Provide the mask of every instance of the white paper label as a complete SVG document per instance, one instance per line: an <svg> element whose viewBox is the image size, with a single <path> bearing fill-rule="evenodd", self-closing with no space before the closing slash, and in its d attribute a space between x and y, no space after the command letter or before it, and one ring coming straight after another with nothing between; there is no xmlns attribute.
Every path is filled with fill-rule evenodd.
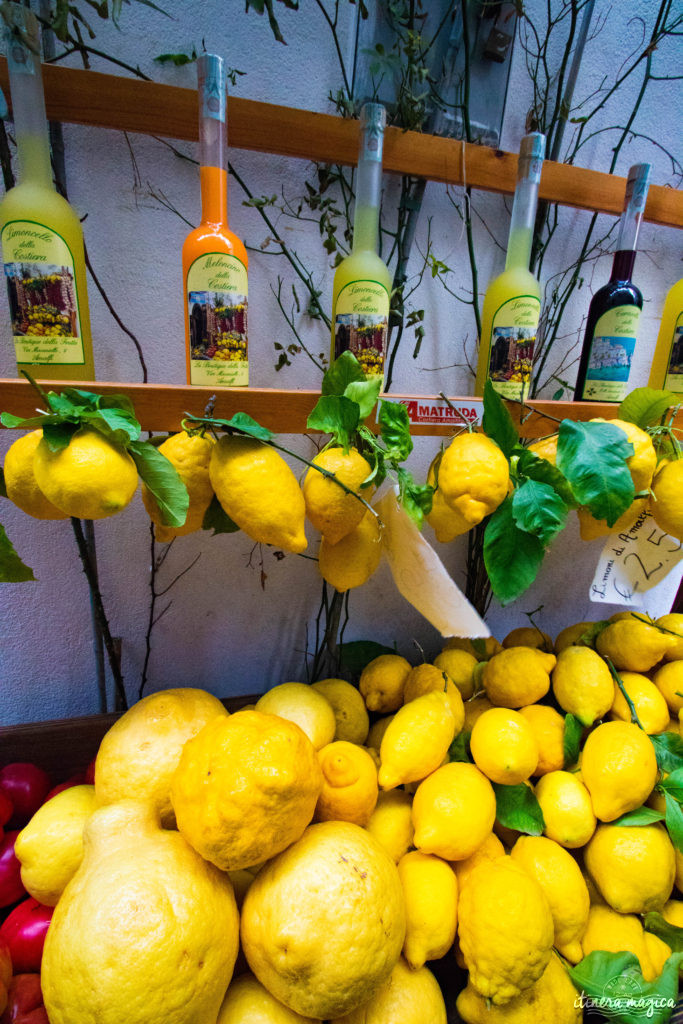
<svg viewBox="0 0 683 1024"><path fill-rule="evenodd" d="M411 425L427 424L463 427L467 423L473 426L480 422L483 415L483 399L452 400L449 404L441 399L434 399L427 397L415 397L394 399L390 396L382 395L382 400L395 401L406 406L408 413L408 418ZM377 416L381 405L378 404Z"/></svg>
<svg viewBox="0 0 683 1024"><path fill-rule="evenodd" d="M593 602L623 605L646 611L653 618L669 612L683 574L683 546L680 541L666 534L657 526L651 513L646 511L641 514L629 530L609 536L602 551L588 595Z"/></svg>
<svg viewBox="0 0 683 1024"><path fill-rule="evenodd" d="M443 636L486 637L491 635L488 627L451 578L438 556L397 501L396 492L394 488L373 504L384 524L383 541L383 553L386 557L397 588L404 598L424 616Z"/></svg>

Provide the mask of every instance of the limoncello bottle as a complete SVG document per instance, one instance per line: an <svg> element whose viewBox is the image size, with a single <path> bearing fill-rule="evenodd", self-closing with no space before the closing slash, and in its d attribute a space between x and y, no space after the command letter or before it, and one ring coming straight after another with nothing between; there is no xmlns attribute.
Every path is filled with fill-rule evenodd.
<svg viewBox="0 0 683 1024"><path fill-rule="evenodd" d="M622 402L629 389L629 379L643 299L642 293L631 280L636 254L637 238L645 207L650 178L651 164L641 163L630 168L627 180L624 207L619 224L617 240L610 280L596 292L590 303L574 395L575 401Z"/></svg>
<svg viewBox="0 0 683 1024"><path fill-rule="evenodd" d="M386 118L385 107L376 103L367 103L362 107L360 121L360 143L356 182L352 251L336 268L333 287L331 356L333 360L348 349L355 355L367 375L384 376L392 280L387 266L378 254L380 197L381 193L383 141Z"/></svg>
<svg viewBox="0 0 683 1024"><path fill-rule="evenodd" d="M545 135L535 132L524 136L521 142L505 266L504 271L489 283L484 299L478 363L474 393L482 396L486 380L490 378L495 389L504 398L525 400L530 390L536 337L541 309L541 287L529 268L541 173L545 152Z"/></svg>
<svg viewBox="0 0 683 1024"><path fill-rule="evenodd" d="M244 244L228 227L227 192L227 73L223 58L214 54L202 54L197 61L199 95L201 224L187 236L182 250L187 368L188 384L209 386L246 386L249 382L247 327L248 295L248 256Z"/></svg>
<svg viewBox="0 0 683 1024"><path fill-rule="evenodd" d="M683 394L683 277L670 288L665 300L649 381L649 387L657 389L665 389L677 394Z"/></svg>
<svg viewBox="0 0 683 1024"><path fill-rule="evenodd" d="M0 235L17 367L26 370L34 377L61 380L94 380L94 367L86 282L83 234L78 215L54 187L41 72L39 27L33 12L17 3L3 3L0 9L6 46L18 164L18 184L8 191L0 203Z"/></svg>

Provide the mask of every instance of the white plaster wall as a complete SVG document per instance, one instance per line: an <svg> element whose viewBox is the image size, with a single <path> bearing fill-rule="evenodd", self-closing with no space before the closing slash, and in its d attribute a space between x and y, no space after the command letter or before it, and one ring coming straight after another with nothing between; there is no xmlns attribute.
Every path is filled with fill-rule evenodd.
<svg viewBox="0 0 683 1024"><path fill-rule="evenodd" d="M241 534L212 538L202 532L176 542L163 568L160 583L169 582L199 554L199 561L167 595L172 605L155 628L148 690L185 685L203 686L221 696L261 691L283 680L301 678L308 629L310 647L321 584L312 561L290 556L279 562L264 549L265 589L248 538ZM67 125L65 134L71 203L87 217L84 228L92 262L117 311L142 342L151 382L185 382L180 248L188 226L148 197L148 182L194 224L200 215L197 170L156 140ZM0 517L18 551L34 569L38 583L3 586L0 607L0 722L9 723L90 713L98 710L88 593L69 523L34 522L3 501ZM265 18L245 13L242 0L167 0L168 19L139 4L124 8L120 30L98 22L98 45L161 81L195 87L195 69L155 65L153 56L206 45L246 74L238 79L234 95L329 112L328 94L340 84L331 38L314 4L296 13L275 5L287 46L275 43ZM95 525L102 592L114 634L122 638L124 676L131 699L136 695L142 666L148 607L150 552L148 522L138 495L125 513ZM414 302L426 311L426 334L419 360L412 360L412 339L407 339L396 365L395 388L403 392L468 394L472 383L465 359L474 357L476 333L470 309L453 301L427 274ZM553 634L570 621L601 616L586 596L601 543L581 544L574 523L559 537L532 589L507 610L492 606L489 623L498 637L525 620L524 611L545 605L537 620ZM254 386L316 387L320 374L303 353L287 368L276 374L273 341L292 341L270 290L279 274L289 295L294 277L283 258L250 254L250 353ZM430 657L439 649L440 636L399 596L384 565L362 590L352 593L346 639L374 638L418 659L416 640ZM634 385L646 383L664 293L680 275L680 238L673 230L643 226L636 272L645 300ZM658 5L631 0L613 6L598 0L595 14L608 15L608 25L587 47L575 98L585 97L620 69ZM444 186L428 184L417 243L424 248L429 217L436 255L454 268L448 282L463 296L470 284L465 239ZM132 342L115 324L94 286L89 287L97 376L103 380L140 381L140 367ZM255 194L300 195L310 164L273 156L233 151L230 159ZM673 150L681 129L674 112L681 109L677 82L653 84L637 123L640 130ZM514 151L522 134L531 92L519 46L513 62L502 146ZM314 228L281 219L277 228L315 270L324 293L331 298L332 273ZM567 348L578 343L591 292L609 277L610 257L604 256L576 296L567 323ZM642 139L623 148L617 170L621 175L637 159L653 162L653 182L671 183L671 165L661 150ZM239 186L231 182L231 225L251 246L258 247L267 235L257 211L243 206ZM547 264L548 275L562 266L588 224L588 213L564 210L563 231ZM501 197L477 193L476 208L497 240L505 245L509 214ZM505 258L479 220L475 229L482 292ZM4 289L0 301L0 376L15 375ZM583 164L607 169L614 138L604 133L582 152ZM418 439L409 466L422 475L437 447L437 439ZM345 54L351 54L357 6L342 4L340 38ZM464 570L464 541L438 549L458 583ZM300 327L313 352L328 351L325 331L301 318ZM287 439L306 456L314 450L309 438ZM636 76L623 95L626 110L640 83ZM397 185L387 178L384 203L389 210ZM0 456L13 438L6 431L0 438ZM530 0L529 9L543 11L541 0ZM181 142L178 148L191 155L195 147ZM315 555L317 540L310 532L310 552Z"/></svg>

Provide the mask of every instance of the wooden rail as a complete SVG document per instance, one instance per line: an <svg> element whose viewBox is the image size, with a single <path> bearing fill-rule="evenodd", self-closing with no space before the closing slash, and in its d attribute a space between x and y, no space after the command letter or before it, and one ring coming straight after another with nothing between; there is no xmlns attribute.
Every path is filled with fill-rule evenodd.
<svg viewBox="0 0 683 1024"><path fill-rule="evenodd" d="M211 397L215 396L214 417L229 418L238 411L247 413L264 426L279 434L296 434L306 432L306 419L320 396L319 391L258 388L225 388L217 390L185 385L169 385L105 382L77 382L76 386L105 395L126 394L132 402L143 431L177 432L186 413L201 415ZM521 435L528 438L541 437L556 430L558 421L564 418L584 421L595 417L616 418L618 410L617 404L542 400L530 400L523 409L519 403L509 402L508 407ZM0 409L27 418L42 404L27 381L11 378L0 378ZM457 430L457 421L447 424L416 424L410 428L413 435L450 436ZM436 396L412 396L392 393L384 397L405 402L417 397L421 405L443 404L443 399ZM44 390L59 390L69 382L39 381ZM448 396L452 404L467 403L473 399ZM683 412L676 419L676 425L683 428Z"/></svg>
<svg viewBox="0 0 683 1024"><path fill-rule="evenodd" d="M53 120L187 140L198 139L197 95L195 90L84 70L45 65L43 73L48 117ZM228 105L230 147L338 164L356 164L358 149L358 122L334 116L233 97ZM387 130L384 151L384 169L391 173L413 175L435 181L512 195L515 189L517 154L445 138L391 128ZM621 212L625 190L625 178L571 165L544 161L539 198L578 208L617 215ZM650 187L644 219L661 225L683 227L683 192L654 184ZM0 85L9 99L6 59L0 59Z"/></svg>

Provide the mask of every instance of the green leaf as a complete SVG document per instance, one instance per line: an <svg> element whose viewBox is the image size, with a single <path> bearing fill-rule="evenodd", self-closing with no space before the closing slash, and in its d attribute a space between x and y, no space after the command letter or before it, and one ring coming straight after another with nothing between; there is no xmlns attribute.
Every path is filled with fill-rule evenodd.
<svg viewBox="0 0 683 1024"><path fill-rule="evenodd" d="M402 404L384 400L380 403L379 422L381 436L389 450L387 456L398 461L403 461L409 456L413 449L413 443L410 433L410 425L407 407Z"/></svg>
<svg viewBox="0 0 683 1024"><path fill-rule="evenodd" d="M371 640L359 640L342 643L338 648L340 660L340 668L353 679L357 680L365 667L376 658L385 654L397 654L395 649Z"/></svg>
<svg viewBox="0 0 683 1024"><path fill-rule="evenodd" d="M683 767L669 774L667 778L659 782L657 789L670 794L680 802L683 802Z"/></svg>
<svg viewBox="0 0 683 1024"><path fill-rule="evenodd" d="M250 416L243 412L237 412L228 420L224 421L224 425L241 433L254 438L265 441L272 439L274 435L272 431L262 426Z"/></svg>
<svg viewBox="0 0 683 1024"><path fill-rule="evenodd" d="M168 526L178 527L184 525L189 505L189 496L186 487L173 465L157 448L145 441L130 441L128 450L134 460L140 476L154 497L159 506L163 523Z"/></svg>
<svg viewBox="0 0 683 1024"><path fill-rule="evenodd" d="M451 762L472 762L472 758L470 754L470 742L471 732L463 732L458 734L453 741L448 751L448 757Z"/></svg>
<svg viewBox="0 0 683 1024"><path fill-rule="evenodd" d="M683 767L683 740L680 735L672 732L667 732L649 736L654 745L658 767L662 772L671 773Z"/></svg>
<svg viewBox="0 0 683 1024"><path fill-rule="evenodd" d="M66 448L74 435L79 428L77 424L70 422L51 422L45 421L43 428L43 438L51 452L56 453Z"/></svg>
<svg viewBox="0 0 683 1024"><path fill-rule="evenodd" d="M676 1005L678 989L678 969L683 957L683 953L674 953L668 958L660 975L652 982L646 982L643 978L638 959L633 953L612 953L598 950L591 953L575 966L567 969L575 986L582 995L584 1006L607 1014L608 1019L626 1024L643 1024L644 1020L665 1024L670 1019L672 1010Z"/></svg>
<svg viewBox="0 0 683 1024"><path fill-rule="evenodd" d="M672 843L679 852L683 853L683 811L679 802L670 793L664 792L666 807L665 823Z"/></svg>
<svg viewBox="0 0 683 1024"><path fill-rule="evenodd" d="M664 820L664 814L650 807L643 806L625 814L612 823L616 826L624 827L639 826L646 826Z"/></svg>
<svg viewBox="0 0 683 1024"><path fill-rule="evenodd" d="M82 412L79 418L81 422L97 430L114 443L126 447L131 440L137 440L140 435L140 425L137 420L128 413L124 411L112 408Z"/></svg>
<svg viewBox="0 0 683 1024"><path fill-rule="evenodd" d="M670 407L678 404L679 398L669 391L652 389L648 387L641 387L633 390L620 404L618 414L620 419L633 423L643 429L662 418Z"/></svg>
<svg viewBox="0 0 683 1024"><path fill-rule="evenodd" d="M544 483L528 479L514 491L512 498L512 514L516 524L521 530L538 537L544 547L565 527L568 511L567 506L552 487Z"/></svg>
<svg viewBox="0 0 683 1024"><path fill-rule="evenodd" d="M498 445L505 455L509 457L515 445L519 444L519 436L506 405L503 401L490 380L486 380L483 399L484 410L482 424L484 432Z"/></svg>
<svg viewBox="0 0 683 1024"><path fill-rule="evenodd" d="M0 421L3 426L12 429L19 428L29 430L41 427L50 420L46 415L42 414L26 418L16 416L10 413L4 412L0 416ZM61 418L55 418L55 422L61 422Z"/></svg>
<svg viewBox="0 0 683 1024"><path fill-rule="evenodd" d="M544 551L543 546L539 538L518 528L512 513L512 499L509 495L490 517L485 529L483 550L485 567L494 593L501 604L507 604L519 596L531 585L537 574L543 559Z"/></svg>
<svg viewBox="0 0 683 1024"><path fill-rule="evenodd" d="M360 409L356 402L342 396L321 396L307 419L307 428L330 434L347 452L351 442L351 438L359 423L360 415Z"/></svg>
<svg viewBox="0 0 683 1024"><path fill-rule="evenodd" d="M594 422L576 422L566 419L560 424L557 454L557 466L569 482L579 503L588 506L594 518L607 520L607 526L612 526L633 501L634 493L633 481L625 460L635 451L622 430L610 423Z"/></svg>
<svg viewBox="0 0 683 1024"><path fill-rule="evenodd" d="M541 835L545 826L542 810L532 789L523 783L511 786L492 783L496 798L496 816L501 825L527 834L536 836Z"/></svg>
<svg viewBox="0 0 683 1024"><path fill-rule="evenodd" d="M382 378L377 375L365 381L355 381L350 383L346 388L343 396L358 404L360 411L360 419L362 420L368 417L376 404L382 385Z"/></svg>
<svg viewBox="0 0 683 1024"><path fill-rule="evenodd" d="M227 514L220 503L215 494L205 514L202 524L202 530L212 530L212 536L219 534L239 532L239 528Z"/></svg>
<svg viewBox="0 0 683 1024"><path fill-rule="evenodd" d="M11 583L35 581L35 577L32 570L26 566L17 553L7 535L4 528L0 523L0 582Z"/></svg>
<svg viewBox="0 0 683 1024"><path fill-rule="evenodd" d="M665 920L661 913L655 911L651 911L646 914L643 921L643 925L646 930L656 935L669 945L673 953L683 952L683 928L674 925Z"/></svg>
<svg viewBox="0 0 683 1024"><path fill-rule="evenodd" d="M170 63L176 66L183 66L193 62L198 58L196 53L189 55L181 52L179 53L163 53L153 58L154 61L163 64Z"/></svg>
<svg viewBox="0 0 683 1024"><path fill-rule="evenodd" d="M565 715L564 726L563 740L564 760L564 768L567 769L573 766L577 762L578 758L581 738L583 730L583 726L580 720L571 713Z"/></svg>
<svg viewBox="0 0 683 1024"><path fill-rule="evenodd" d="M357 359L348 349L335 359L323 376L322 387L321 391L323 396L345 396L348 385L355 382L365 382L366 377Z"/></svg>
<svg viewBox="0 0 683 1024"><path fill-rule="evenodd" d="M427 484L420 485L416 484L411 474L402 467L397 467L397 473L399 488L399 501L409 516L418 527L422 527L424 517L431 511L434 488Z"/></svg>
<svg viewBox="0 0 683 1024"><path fill-rule="evenodd" d="M517 467L518 475L525 476L530 479L547 484L555 490L568 508L574 508L578 506L570 485L562 473L550 462L525 448L520 454Z"/></svg>

